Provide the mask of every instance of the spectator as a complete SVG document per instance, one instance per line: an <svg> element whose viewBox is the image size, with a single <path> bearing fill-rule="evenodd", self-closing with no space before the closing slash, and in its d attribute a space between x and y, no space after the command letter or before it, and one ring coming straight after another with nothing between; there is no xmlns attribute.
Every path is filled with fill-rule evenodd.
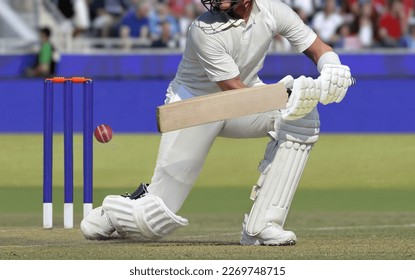
<svg viewBox="0 0 415 280"><path fill-rule="evenodd" d="M406 19L409 23L409 21L414 15L414 9L415 1L411 0L402 0L405 12Z"/></svg>
<svg viewBox="0 0 415 280"><path fill-rule="evenodd" d="M25 73L27 77L47 77L53 75L54 73L55 64L53 56L54 52L54 47L50 40L51 36L51 31L48 27L44 27L39 30L40 42L41 42L40 49L37 56L37 59L34 66L30 68L26 69L26 73Z"/></svg>
<svg viewBox="0 0 415 280"><path fill-rule="evenodd" d="M126 44L124 46L125 48L129 48L133 47L128 39L133 38L139 39L143 39L143 44L140 46L145 46L149 37L149 11L150 9L148 1L140 1L135 4L134 9L128 12L122 19L120 23L119 32L120 37L125 40Z"/></svg>
<svg viewBox="0 0 415 280"><path fill-rule="evenodd" d="M92 27L93 35L100 37L112 37L117 36L116 25L122 17L131 7L131 3L126 0L90 0L90 7L92 23Z"/></svg>
<svg viewBox="0 0 415 280"><path fill-rule="evenodd" d="M190 5L193 5L193 0L167 0L166 2L171 13L176 19L180 19L181 17L185 16L186 12L186 8Z"/></svg>
<svg viewBox="0 0 415 280"><path fill-rule="evenodd" d="M159 23L161 32L161 36L157 39L152 42L151 47L154 48L176 48L177 46L177 41L173 39L170 32L171 32L170 24L168 21L164 21Z"/></svg>
<svg viewBox="0 0 415 280"><path fill-rule="evenodd" d="M330 45L333 45L333 41L337 28L343 23L343 19L339 13L337 12L337 8L335 0L327 0L325 5L324 10L316 13L312 20L312 26L315 31L320 37L324 42Z"/></svg>
<svg viewBox="0 0 415 280"><path fill-rule="evenodd" d="M387 9L387 1L390 1L388 0L371 0L372 4L376 17L379 17L385 13Z"/></svg>
<svg viewBox="0 0 415 280"><path fill-rule="evenodd" d="M391 1L386 10L379 19L378 24L378 33L380 46L385 47L399 47L403 45L401 40L406 28L406 21L405 17L404 8L402 2L398 0L391 0Z"/></svg>
<svg viewBox="0 0 415 280"><path fill-rule="evenodd" d="M170 35L173 40L179 40L180 34L179 26L177 21L175 17L171 15L168 6L164 3L157 3L154 10L150 13L149 18L149 26L150 36L152 40L159 40L162 36L162 23L167 21L169 23L170 31Z"/></svg>
<svg viewBox="0 0 415 280"><path fill-rule="evenodd" d="M62 14L70 22L74 29L73 34L74 38L75 37L84 33L90 28L90 23L89 8L87 4L86 0L52 0L56 5Z"/></svg>
<svg viewBox="0 0 415 280"><path fill-rule="evenodd" d="M337 30L336 35L336 39L334 43L334 47L337 48L345 50L353 51L358 50L362 48L362 44L359 38L356 34L352 32L352 24L350 23L343 23Z"/></svg>
<svg viewBox="0 0 415 280"><path fill-rule="evenodd" d="M358 29L361 12L361 3L357 0L345 0L347 1L343 1L341 11L341 13L343 17L343 22L346 23L350 24L351 32L356 33Z"/></svg>
<svg viewBox="0 0 415 280"><path fill-rule="evenodd" d="M86 0L73 0L74 14L73 19L74 31L73 35L74 37L85 34L90 28L90 24L89 9Z"/></svg>
<svg viewBox="0 0 415 280"><path fill-rule="evenodd" d="M316 13L322 9L324 1L322 0L290 0L286 1L283 2L285 2L294 8L302 11L307 19L305 22L308 23L312 20L312 18Z"/></svg>
<svg viewBox="0 0 415 280"><path fill-rule="evenodd" d="M359 20L358 35L362 44L363 47L366 48L372 47L374 42L374 32L373 13L373 9L372 5L370 1L367 1L362 4L360 11L361 9Z"/></svg>
<svg viewBox="0 0 415 280"><path fill-rule="evenodd" d="M185 46L189 25L190 26L193 21L197 16L197 13L196 8L193 2L185 6L184 13L180 18L179 16L178 21L180 32L179 46L183 51Z"/></svg>
<svg viewBox="0 0 415 280"><path fill-rule="evenodd" d="M408 49L415 50L415 20L412 21L414 22L410 22L408 31L409 30L408 34L406 34L404 38L405 42L405 44Z"/></svg>
<svg viewBox="0 0 415 280"><path fill-rule="evenodd" d="M54 3L59 10L62 14L63 16L69 20L70 20L73 18L74 14L74 8L72 2L72 0L53 0Z"/></svg>

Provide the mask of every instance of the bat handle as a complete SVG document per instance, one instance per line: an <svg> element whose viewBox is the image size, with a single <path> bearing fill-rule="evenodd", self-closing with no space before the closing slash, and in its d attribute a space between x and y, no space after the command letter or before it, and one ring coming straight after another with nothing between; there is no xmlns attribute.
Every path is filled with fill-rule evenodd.
<svg viewBox="0 0 415 280"><path fill-rule="evenodd" d="M353 77L351 77L351 85L349 86L354 86L357 82L355 78Z"/></svg>

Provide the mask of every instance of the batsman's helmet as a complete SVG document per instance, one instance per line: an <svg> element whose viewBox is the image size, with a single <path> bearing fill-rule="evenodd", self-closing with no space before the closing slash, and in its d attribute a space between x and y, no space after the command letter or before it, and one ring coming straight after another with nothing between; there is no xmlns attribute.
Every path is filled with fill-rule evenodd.
<svg viewBox="0 0 415 280"><path fill-rule="evenodd" d="M225 10L221 10L220 7L222 0L201 0L202 3L206 8L208 10L212 13L227 13L229 12L234 8L237 3L241 1L242 0L232 0L230 1L231 5L229 9Z"/></svg>

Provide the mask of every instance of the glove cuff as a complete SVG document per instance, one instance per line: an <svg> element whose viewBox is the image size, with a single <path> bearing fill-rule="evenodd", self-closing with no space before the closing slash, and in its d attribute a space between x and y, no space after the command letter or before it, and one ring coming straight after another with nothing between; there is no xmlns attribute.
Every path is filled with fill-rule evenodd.
<svg viewBox="0 0 415 280"><path fill-rule="evenodd" d="M341 65L339 55L332 51L330 51L325 53L319 58L317 65L317 68L320 74L322 70L324 65L326 64L330 64Z"/></svg>

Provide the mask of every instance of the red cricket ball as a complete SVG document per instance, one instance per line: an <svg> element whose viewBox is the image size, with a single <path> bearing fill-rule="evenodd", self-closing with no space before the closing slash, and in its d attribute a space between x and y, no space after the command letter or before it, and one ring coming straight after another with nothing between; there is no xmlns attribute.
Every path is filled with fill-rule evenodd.
<svg viewBox="0 0 415 280"><path fill-rule="evenodd" d="M109 126L105 124L101 124L96 127L94 134L97 141L101 143L105 143L109 142L112 138L113 134L112 128Z"/></svg>

